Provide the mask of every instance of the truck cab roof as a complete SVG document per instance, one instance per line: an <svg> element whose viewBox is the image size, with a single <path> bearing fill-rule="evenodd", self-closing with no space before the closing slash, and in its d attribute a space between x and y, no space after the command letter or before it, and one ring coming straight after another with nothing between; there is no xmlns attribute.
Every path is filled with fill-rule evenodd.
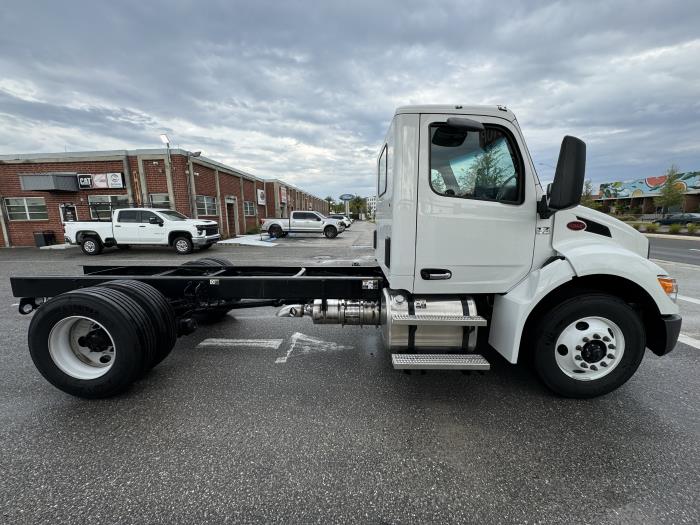
<svg viewBox="0 0 700 525"><path fill-rule="evenodd" d="M447 114L470 115L479 115L500 117L505 118L511 121L515 119L514 113L503 105L462 105L456 104L454 105L421 105L401 106L396 109L395 114Z"/></svg>

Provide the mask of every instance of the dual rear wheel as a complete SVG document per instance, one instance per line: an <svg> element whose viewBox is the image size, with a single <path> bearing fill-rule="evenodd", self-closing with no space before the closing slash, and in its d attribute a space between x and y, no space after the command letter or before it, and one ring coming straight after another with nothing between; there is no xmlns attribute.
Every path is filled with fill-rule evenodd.
<svg viewBox="0 0 700 525"><path fill-rule="evenodd" d="M177 334L175 313L166 298L154 288L142 282L125 280L67 292L49 300L34 314L29 329L29 348L31 357L38 370L50 383L67 393L86 398L99 398L113 396L127 389L132 382L141 377L168 355L174 345Z"/></svg>

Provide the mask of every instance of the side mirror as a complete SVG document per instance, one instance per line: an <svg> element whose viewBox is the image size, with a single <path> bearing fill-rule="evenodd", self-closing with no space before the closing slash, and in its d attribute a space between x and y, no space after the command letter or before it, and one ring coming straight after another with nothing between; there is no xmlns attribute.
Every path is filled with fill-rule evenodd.
<svg viewBox="0 0 700 525"><path fill-rule="evenodd" d="M160 219L156 217L149 217L149 223L152 224L158 224L159 226L163 226L163 221Z"/></svg>
<svg viewBox="0 0 700 525"><path fill-rule="evenodd" d="M565 136L562 143L555 173L554 181L548 191L548 207L553 210L559 210L573 207L580 203L585 176L586 144L578 138L570 136Z"/></svg>

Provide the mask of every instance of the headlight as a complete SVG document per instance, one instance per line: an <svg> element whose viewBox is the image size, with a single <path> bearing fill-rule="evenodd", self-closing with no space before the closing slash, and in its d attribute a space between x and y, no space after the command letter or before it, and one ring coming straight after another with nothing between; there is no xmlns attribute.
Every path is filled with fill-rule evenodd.
<svg viewBox="0 0 700 525"><path fill-rule="evenodd" d="M678 288L676 279L668 276L658 276L657 278L659 283L665 292L669 297L672 301L677 302Z"/></svg>

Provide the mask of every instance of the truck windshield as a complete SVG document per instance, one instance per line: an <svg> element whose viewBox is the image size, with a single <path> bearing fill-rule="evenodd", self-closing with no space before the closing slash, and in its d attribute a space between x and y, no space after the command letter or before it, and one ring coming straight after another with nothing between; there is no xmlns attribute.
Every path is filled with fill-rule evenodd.
<svg viewBox="0 0 700 525"><path fill-rule="evenodd" d="M182 221L187 220L186 216L181 214L178 212L170 210L167 210L163 211L159 211L159 212L162 216L168 220L175 221Z"/></svg>

